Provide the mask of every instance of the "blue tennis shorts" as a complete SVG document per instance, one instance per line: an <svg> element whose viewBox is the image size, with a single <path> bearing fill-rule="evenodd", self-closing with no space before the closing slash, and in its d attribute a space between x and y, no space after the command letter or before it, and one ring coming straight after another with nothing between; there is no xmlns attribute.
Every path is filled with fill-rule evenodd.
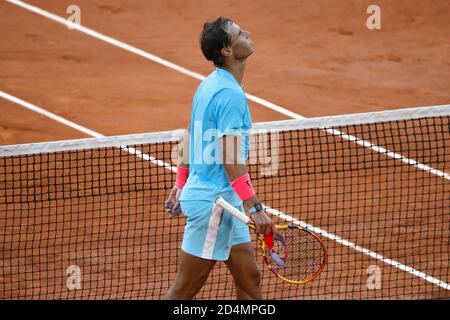
<svg viewBox="0 0 450 320"><path fill-rule="evenodd" d="M205 201L180 201L181 207L187 219L181 249L186 253L209 260L225 261L229 259L229 256L232 246L252 241L251 240L248 226L235 218L230 214L224 211L213 202ZM241 205L235 207L243 212L243 207Z"/></svg>

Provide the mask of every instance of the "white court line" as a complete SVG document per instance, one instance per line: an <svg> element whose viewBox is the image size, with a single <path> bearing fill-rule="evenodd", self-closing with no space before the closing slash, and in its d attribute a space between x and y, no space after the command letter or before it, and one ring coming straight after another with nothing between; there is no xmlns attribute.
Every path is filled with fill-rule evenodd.
<svg viewBox="0 0 450 320"><path fill-rule="evenodd" d="M75 123L62 117L57 115L37 106L16 97L4 92L0 90L0 97L22 106L28 109L74 129L81 132L93 137L97 138L106 137L102 134ZM173 166L144 153L134 148L125 146L121 146L121 148L132 154L173 171L176 172L176 168Z"/></svg>
<svg viewBox="0 0 450 320"><path fill-rule="evenodd" d="M420 271L396 261L385 257L375 252L360 246L356 244L312 225L304 222L277 210L266 206L266 210L272 214L277 216L285 220L306 228L317 234L327 238L336 242L344 246L346 246L354 250L362 253L370 257L381 261L387 264L409 273L420 278L424 280L432 283L445 289L450 290L450 284L447 283L441 280L426 274L426 273Z"/></svg>
<svg viewBox="0 0 450 320"><path fill-rule="evenodd" d="M37 7L18 0L6 0L6 1L54 21L86 34L110 44L162 65L186 75L202 81L204 76L168 61L118 40L95 31L79 24L75 23ZM385 155L394 159L400 160L404 163L416 167L421 170L437 175L445 179L450 180L450 175L442 171L438 170L397 153L393 152L381 147L377 146L372 143L344 133L334 129L332 130L327 130L328 133L339 136L343 139L351 141ZM275 104L253 95L246 93L247 99L287 116L296 119L304 119L306 118L283 107Z"/></svg>
<svg viewBox="0 0 450 320"><path fill-rule="evenodd" d="M387 264L409 273L426 281L439 286L450 291L450 284L424 273L420 271L391 259L385 257L375 252L355 244L345 239L339 237L322 229L313 226L277 210L266 206L266 210L270 213L288 221L310 229L314 232L333 241L369 256L370 257L381 261ZM37 112L50 118L58 122L62 123L82 132L95 137L104 137L99 133L91 130L47 111L39 107L13 96L2 91L0 91L0 97L20 105L30 110ZM141 152L133 148L129 148L124 146L121 148L146 160L151 161L176 173L176 167Z"/></svg>
<svg viewBox="0 0 450 320"><path fill-rule="evenodd" d="M325 129L329 133L341 137L342 139L350 141L355 143L366 148L369 148L376 152L397 160L399 160L408 165L413 166L419 169L432 174L436 175L445 179L450 180L450 174L437 169L435 169L429 166L410 158L408 158L398 153L393 152L372 143L356 137L335 129Z"/></svg>
<svg viewBox="0 0 450 320"><path fill-rule="evenodd" d="M37 7L18 0L4 0L10 3L18 6L56 22L64 25L100 40L152 61L193 78L200 80L205 79L205 76L187 69L143 50L132 46L121 41L105 35L84 26L75 23ZM246 94L247 99L292 118L299 119L303 119L304 117L285 108L250 94Z"/></svg>

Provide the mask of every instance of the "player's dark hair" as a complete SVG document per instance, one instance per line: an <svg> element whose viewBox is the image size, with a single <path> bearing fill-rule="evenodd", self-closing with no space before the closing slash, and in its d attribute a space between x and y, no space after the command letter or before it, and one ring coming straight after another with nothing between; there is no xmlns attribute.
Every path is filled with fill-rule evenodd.
<svg viewBox="0 0 450 320"><path fill-rule="evenodd" d="M231 41L231 37L226 30L226 26L231 20L224 17L219 17L213 21L209 21L204 24L203 29L200 36L200 44L202 52L206 59L213 62L215 66L223 67L225 63L224 58L221 54L221 49L230 45Z"/></svg>

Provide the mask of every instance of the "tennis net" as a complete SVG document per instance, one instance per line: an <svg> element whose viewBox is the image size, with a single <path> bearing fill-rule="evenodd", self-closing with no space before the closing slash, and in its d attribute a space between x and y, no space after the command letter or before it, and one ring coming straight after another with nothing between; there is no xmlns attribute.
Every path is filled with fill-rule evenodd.
<svg viewBox="0 0 450 320"><path fill-rule="evenodd" d="M263 297L273 299L450 299L449 247L450 226L450 105L360 114L255 124L252 135L249 168L255 188L274 220L279 224L293 223L308 227L321 236L328 250L328 264L317 279L303 286L282 283L261 265ZM167 132L7 146L0 147L0 299L160 299L171 285L177 269L177 260L185 222L185 217L170 218L164 210L164 203L174 182L176 167L173 161L183 136L183 130ZM234 299L234 282L223 263L218 262L197 299Z"/></svg>

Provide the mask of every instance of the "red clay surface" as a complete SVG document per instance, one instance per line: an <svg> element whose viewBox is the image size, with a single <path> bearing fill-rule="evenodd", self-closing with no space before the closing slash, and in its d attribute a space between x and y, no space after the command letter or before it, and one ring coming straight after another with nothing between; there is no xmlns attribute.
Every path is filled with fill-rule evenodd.
<svg viewBox="0 0 450 320"><path fill-rule="evenodd" d="M246 91L285 107L306 117L360 112L449 103L450 70L448 58L450 54L448 18L450 10L447 1L395 1L378 1L382 11L382 29L373 31L366 28L367 8L369 1L347 1L338 5L328 1L285 1L278 3L267 1L232 1L212 3L207 1L188 3L172 1L147 1L143 2L115 1L80 1L82 24L192 70L206 75L213 69L204 59L198 47L198 36L203 22L220 14L230 17L251 33L256 51L249 61L244 83ZM187 126L191 100L199 81L188 77L98 40L10 4L3 1L0 5L0 18L2 30L0 74L2 90L106 135L168 130ZM31 1L30 3L61 16L69 16L65 12L71 1ZM287 118L250 102L254 122ZM38 140L25 131L22 135L0 140L2 144L24 143ZM42 122L42 131L51 130L50 122ZM51 134L46 140L55 140L66 137ZM22 117L24 125L29 122L28 117ZM9 120L3 116L0 125ZM2 137L9 132L2 129Z"/></svg>
<svg viewBox="0 0 450 320"><path fill-rule="evenodd" d="M175 1L78 1L82 15L82 24L106 35L113 37L206 76L214 68L204 60L198 46L198 35L205 20L221 15L229 17L250 32L256 50L248 63L244 84L246 91L307 117L353 113L450 103L450 61L449 27L450 7L447 1L376 1L382 11L382 30L367 30L366 23L368 1L347 1L338 5L331 1L230 1L222 2L198 1L191 3ZM70 31L66 27L6 2L0 2L0 23L2 34L0 45L0 90L15 96L105 135L112 135L167 130L185 127L189 119L191 100L199 81L76 31ZM0 103L0 145L79 138L87 136L3 99ZM287 119L287 117L250 101L253 122ZM73 1L29 1L35 5L65 18L66 9ZM369 259L362 255L351 269L361 267L361 278ZM322 292L320 278L310 296L319 291L325 299L335 297L330 293ZM338 248L341 253L332 259L340 259L346 249ZM442 297L447 294L442 289L437 296ZM384 276L389 278L390 272L384 271ZM411 283L422 285L414 278ZM342 279L346 279L342 269Z"/></svg>

